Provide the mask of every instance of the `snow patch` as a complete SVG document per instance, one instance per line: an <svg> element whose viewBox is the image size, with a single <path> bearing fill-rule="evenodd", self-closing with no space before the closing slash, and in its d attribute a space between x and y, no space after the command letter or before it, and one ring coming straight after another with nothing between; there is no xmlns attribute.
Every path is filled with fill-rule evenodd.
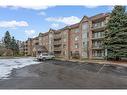
<svg viewBox="0 0 127 95"><path fill-rule="evenodd" d="M7 78L11 72L12 69L16 68L20 68L30 65L34 64L38 64L41 62L38 62L34 61L34 58L29 57L31 58L26 58L12 59L0 59L0 79L7 79Z"/></svg>

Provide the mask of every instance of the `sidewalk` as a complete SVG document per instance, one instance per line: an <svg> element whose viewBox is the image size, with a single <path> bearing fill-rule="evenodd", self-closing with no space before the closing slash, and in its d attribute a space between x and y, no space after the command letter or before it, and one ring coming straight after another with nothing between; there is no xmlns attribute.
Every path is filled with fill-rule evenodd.
<svg viewBox="0 0 127 95"><path fill-rule="evenodd" d="M127 61L114 61L100 60L86 60L88 59L83 60L73 59L69 60L58 58L57 59L57 60L66 61L76 62L80 62L83 63L83 62L87 63L91 63L104 64L113 64L127 67Z"/></svg>

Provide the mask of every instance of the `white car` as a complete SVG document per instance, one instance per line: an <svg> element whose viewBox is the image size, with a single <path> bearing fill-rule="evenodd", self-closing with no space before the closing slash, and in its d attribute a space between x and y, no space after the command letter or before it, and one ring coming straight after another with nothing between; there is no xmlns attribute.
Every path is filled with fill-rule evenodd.
<svg viewBox="0 0 127 95"><path fill-rule="evenodd" d="M55 56L47 53L41 53L38 57L37 55L37 60L41 60L39 61L43 60L47 60L55 58Z"/></svg>

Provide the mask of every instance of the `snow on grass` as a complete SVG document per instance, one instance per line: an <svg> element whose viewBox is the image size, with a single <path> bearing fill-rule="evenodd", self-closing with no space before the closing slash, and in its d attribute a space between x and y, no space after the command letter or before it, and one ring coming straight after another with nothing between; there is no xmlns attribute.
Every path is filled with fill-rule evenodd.
<svg viewBox="0 0 127 95"><path fill-rule="evenodd" d="M41 62L37 62L33 60L35 59L31 57L29 58L25 58L11 59L0 59L0 79L7 79L7 78L11 72L12 69L17 68L22 68L22 67L34 64L38 64Z"/></svg>

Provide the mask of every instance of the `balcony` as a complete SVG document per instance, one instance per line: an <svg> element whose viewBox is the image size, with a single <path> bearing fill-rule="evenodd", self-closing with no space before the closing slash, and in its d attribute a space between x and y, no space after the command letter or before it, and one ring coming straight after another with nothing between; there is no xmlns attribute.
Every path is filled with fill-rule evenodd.
<svg viewBox="0 0 127 95"><path fill-rule="evenodd" d="M27 46L29 45L25 45L25 48L29 47Z"/></svg>
<svg viewBox="0 0 127 95"><path fill-rule="evenodd" d="M24 43L24 45L27 45L29 43Z"/></svg>
<svg viewBox="0 0 127 95"><path fill-rule="evenodd" d="M62 43L61 39L60 41L54 41L54 45L61 45Z"/></svg>
<svg viewBox="0 0 127 95"><path fill-rule="evenodd" d="M93 24L91 29L94 31L98 31L105 30L106 24L105 22L98 22L100 23L95 23Z"/></svg>
<svg viewBox="0 0 127 95"><path fill-rule="evenodd" d="M103 49L103 42L101 41L93 41L92 44L92 49Z"/></svg>
<svg viewBox="0 0 127 95"><path fill-rule="evenodd" d="M55 34L54 39L55 40L61 40L61 35L57 35L57 37Z"/></svg>
<svg viewBox="0 0 127 95"><path fill-rule="evenodd" d="M101 40L105 38L103 37L96 37L92 38L92 40Z"/></svg>
<svg viewBox="0 0 127 95"><path fill-rule="evenodd" d="M98 40L99 38L99 40L104 38L104 36L105 32L103 31L99 32L94 32L92 35L92 40Z"/></svg>
<svg viewBox="0 0 127 95"><path fill-rule="evenodd" d="M28 50L26 48L24 52L28 52Z"/></svg>
<svg viewBox="0 0 127 95"><path fill-rule="evenodd" d="M94 46L93 44L92 49L96 50L100 50L104 48L103 47L102 45L98 46L100 45L96 46Z"/></svg>
<svg viewBox="0 0 127 95"><path fill-rule="evenodd" d="M61 45L60 47L54 47L54 51L61 51L62 49Z"/></svg>
<svg viewBox="0 0 127 95"><path fill-rule="evenodd" d="M94 50L92 53L93 58L102 59L103 59L103 58L105 54L104 50Z"/></svg>

